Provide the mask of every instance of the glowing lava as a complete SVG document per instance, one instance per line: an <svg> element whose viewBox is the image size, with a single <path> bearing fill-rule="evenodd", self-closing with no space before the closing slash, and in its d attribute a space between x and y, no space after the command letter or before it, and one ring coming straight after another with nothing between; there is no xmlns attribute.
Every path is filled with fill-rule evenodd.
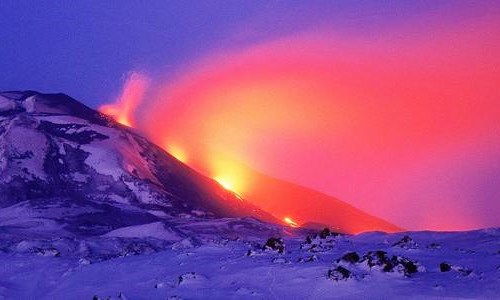
<svg viewBox="0 0 500 300"><path fill-rule="evenodd" d="M99 107L99 111L105 114L112 116L117 122L130 127L135 126L135 121L133 117L133 113L144 96L149 83L149 81L146 76L132 72L129 76L125 84L121 94L115 101L113 104L104 105Z"/></svg>
<svg viewBox="0 0 500 300"><path fill-rule="evenodd" d="M233 184L228 180L224 178L216 177L214 177L214 181L215 179L221 186L230 191L233 191Z"/></svg>
<svg viewBox="0 0 500 300"><path fill-rule="evenodd" d="M297 223L292 219L289 217L284 217L283 220L285 223L291 227L295 227L293 228L299 227Z"/></svg>

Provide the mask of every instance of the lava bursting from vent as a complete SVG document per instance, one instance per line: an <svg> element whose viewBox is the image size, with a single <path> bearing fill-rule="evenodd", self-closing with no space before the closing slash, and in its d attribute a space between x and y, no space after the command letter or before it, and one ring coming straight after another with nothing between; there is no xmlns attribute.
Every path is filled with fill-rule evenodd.
<svg viewBox="0 0 500 300"><path fill-rule="evenodd" d="M359 40L327 33L303 34L260 44L229 54L211 56L187 69L183 75L153 90L153 100L143 104L137 126L151 138L177 158L264 209L291 226L298 226L287 214L300 220L330 224L333 212L324 209L331 201L316 206L303 187L286 188L256 170L334 195L365 211L411 229L463 230L485 226L495 221L487 212L470 210L479 201L490 201L481 205L498 212L500 204L491 197L477 198L477 192L483 186L493 193L499 189L490 184L500 149L499 102L500 40L500 25L497 19L477 16L469 19L468 31L461 30L462 23L426 19L415 25ZM100 108L126 124L133 124L131 112L143 93L147 80L140 76L131 76L117 104ZM339 225L352 232L380 229L393 231L398 229L381 222L368 220L359 212L352 212ZM349 218L358 222L360 226L350 227Z"/></svg>
<svg viewBox="0 0 500 300"><path fill-rule="evenodd" d="M124 125L131 127L135 125L134 114L135 111L140 102L143 98L149 85L149 81L147 77L138 73L132 72L129 76L125 84L121 94L115 101L113 104L104 105L99 107L99 111L103 113L114 117L116 121Z"/></svg>
<svg viewBox="0 0 500 300"><path fill-rule="evenodd" d="M284 217L283 220L283 221L291 227L298 227L298 225L292 218L288 217Z"/></svg>

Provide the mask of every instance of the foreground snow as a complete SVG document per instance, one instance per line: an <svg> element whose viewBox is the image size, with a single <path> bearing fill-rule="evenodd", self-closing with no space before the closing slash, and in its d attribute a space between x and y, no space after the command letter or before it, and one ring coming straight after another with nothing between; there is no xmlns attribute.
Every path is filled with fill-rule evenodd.
<svg viewBox="0 0 500 300"><path fill-rule="evenodd" d="M500 228L470 232L448 233L422 232L394 234L370 233L354 236L339 236L331 234L284 238L284 253L279 253L279 247L263 247L267 239L250 239L188 238L175 242L146 238L103 237L93 240L20 241L15 243L3 243L0 249L0 298L13 299L91 299L95 296L101 299L216 299L311 299L340 298L344 299L431 298L465 298L498 299L500 294ZM75 251L66 251L71 243L79 245ZM129 236L136 236L138 231L131 227ZM392 259L392 263L384 262L383 256ZM159 224L150 225L158 231ZM125 228L119 235L127 236ZM398 265L397 261L411 263ZM350 273L342 274L342 268Z"/></svg>

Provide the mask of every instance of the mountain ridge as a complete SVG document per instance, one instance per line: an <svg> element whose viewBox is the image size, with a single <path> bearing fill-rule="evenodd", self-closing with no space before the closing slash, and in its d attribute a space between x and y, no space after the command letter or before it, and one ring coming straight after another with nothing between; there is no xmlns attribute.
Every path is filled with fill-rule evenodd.
<svg viewBox="0 0 500 300"><path fill-rule="evenodd" d="M123 227L162 221L177 221L184 218L211 218L232 217L239 218L252 217L264 221L278 223L274 218L225 189L216 182L199 174L132 130L93 110L64 94L43 94L31 91L23 92L0 92L0 173L0 209L23 204L25 209L37 217L30 218L44 225L64 224L64 230L73 234L98 235Z"/></svg>

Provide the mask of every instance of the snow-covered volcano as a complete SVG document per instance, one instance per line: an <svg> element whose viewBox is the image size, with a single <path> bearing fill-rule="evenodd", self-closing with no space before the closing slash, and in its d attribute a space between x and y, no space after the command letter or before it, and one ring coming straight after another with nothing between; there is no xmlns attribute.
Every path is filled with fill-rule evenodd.
<svg viewBox="0 0 500 300"><path fill-rule="evenodd" d="M32 92L0 92L0 299L320 299L434 299L451 298L497 299L500 292L500 229L490 229L456 233L416 232L389 234L375 232L356 235L344 235L325 229L319 232L288 228L273 224L276 220L210 179L200 175L130 129L120 125L65 95L49 95Z"/></svg>
<svg viewBox="0 0 500 300"><path fill-rule="evenodd" d="M44 94L29 91L25 92L5 92L0 94L0 224L5 232L19 232L47 236L89 236L105 234L123 227L160 222L168 223L170 230L202 220L226 217L251 217L261 220L273 222L273 218L221 186L216 182L197 173L127 127L121 125L63 94Z"/></svg>

